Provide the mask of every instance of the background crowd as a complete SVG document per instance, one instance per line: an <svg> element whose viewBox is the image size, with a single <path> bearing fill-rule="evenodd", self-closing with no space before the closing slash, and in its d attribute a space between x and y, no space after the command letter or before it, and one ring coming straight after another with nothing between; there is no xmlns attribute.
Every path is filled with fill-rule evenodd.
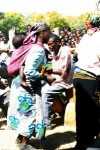
<svg viewBox="0 0 100 150"><path fill-rule="evenodd" d="M95 60L92 54L93 51L95 56L97 56L95 49L98 49L99 43L92 43L94 48L91 53L91 40L95 39L97 42L99 37L99 22L96 22L96 24L92 24L92 22L88 21L85 24L84 28L71 29L67 27L59 28L56 32L53 28L50 32L50 28L45 24L38 24L35 26L27 25L25 32L20 32L16 31L16 28L12 28L9 32L9 40L7 40L1 30L0 35L0 91L1 96L3 95L1 104L4 104L6 107L5 111L5 115L7 115L8 97L9 93L6 98L6 103L5 100L5 94L10 91L11 86L11 92L10 96L14 97L14 92L19 88L21 92L18 91L19 96L20 100L19 104L15 104L17 99L15 97L15 103L10 99L10 105L11 107L8 112L8 117L11 116L8 122L19 121L15 124L11 124L15 128L17 128L17 125L21 126L19 131L17 132L22 133L18 135L18 140L27 143L29 137L34 127L33 119L33 115L36 110L40 108L39 100L42 96L44 119L46 126L50 120L49 116L50 110L52 99L51 95L56 94L66 89L64 83L66 81L65 76L68 80L69 71L76 64L76 70L74 78L74 85L76 89L76 120L77 146L77 150L85 150L90 143L96 135L100 128L96 129L99 125L99 110L100 104L94 104L92 96L92 90L99 90L99 78L100 74L95 74L92 69L88 65L88 57L86 62L83 61L81 65L82 57L81 51L85 60L85 51L82 51L81 43L84 44L83 49L85 46L87 47L86 43L83 42L83 37L85 37L84 41L88 43L88 47L89 53L91 57L90 61L94 63L93 67L95 70ZM11 78L8 76L6 67L10 64L10 59L14 51L14 50L18 50L22 45L23 47L28 44L33 44L33 46L28 54L28 56L23 66L22 74L19 73L13 77L13 81L11 84ZM89 129L90 122L88 122L86 130L87 134L83 133L84 128L82 123L86 121L86 120L82 114L78 113L84 113L85 105L85 101L87 104L87 109L86 113L88 113L88 108L91 107L91 114L93 110L93 112L96 117L96 119L92 117L92 118L88 115L92 125L90 129L92 130L90 134ZM46 58L44 51L47 50L47 56L52 55L51 60L49 56L48 58L50 62L52 59L52 69L53 67L52 73L44 75L45 71L40 73L39 70L41 66L46 64ZM26 110L28 106L24 105L21 107L20 102L24 99L26 95L30 100L27 102L29 106L30 110ZM45 125L42 129L36 128L37 137L45 134ZM45 90L42 89L40 80L46 81L49 85L46 86ZM36 101L31 99L34 94L36 97ZM25 124L25 131L23 128L24 123L26 118L27 122ZM23 78L26 82L21 82L21 78ZM51 74L57 78L58 79L52 78ZM87 88L90 84L91 91ZM52 31L53 36L49 37L49 36ZM14 105L21 109L15 109ZM41 126L44 126L43 122L40 122ZM31 129L27 130L27 127L31 127ZM23 75L23 71L26 76L25 78ZM19 85L20 81L21 83L21 89ZM87 103L87 97L90 101ZM77 60L80 55L81 59ZM16 120L16 116L18 117L19 120ZM96 65L97 69L100 67ZM98 53L98 59L99 57L99 50ZM98 99L93 95L96 100ZM35 104L36 103L36 108L34 108ZM44 44L47 46L44 48ZM88 92L91 92L89 96ZM14 116L12 115L14 110ZM79 52L77 51L79 47ZM42 95L40 94L42 90ZM85 100L82 98L85 97ZM92 132L93 127L94 131Z"/></svg>

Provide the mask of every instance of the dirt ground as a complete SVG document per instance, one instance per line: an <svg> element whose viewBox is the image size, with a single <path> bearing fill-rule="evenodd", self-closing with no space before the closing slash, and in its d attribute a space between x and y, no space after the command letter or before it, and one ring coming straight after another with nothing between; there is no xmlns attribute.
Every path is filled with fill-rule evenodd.
<svg viewBox="0 0 100 150"><path fill-rule="evenodd" d="M27 146L23 145L17 145L15 141L16 139L16 135L15 131L9 130L7 129L6 124L6 120L3 120L3 118L0 118L0 150L73 150L73 147L74 149L76 143L75 138L75 98L71 98L69 103L68 103L66 108L65 113L64 119L59 118L56 120L56 124L57 126L51 130L47 130L46 133L46 139L42 145L42 147L40 141L35 139L36 138L32 138L30 142L30 145ZM96 146L99 145L99 148L100 146L100 139L98 139L97 143L96 141ZM91 148L87 150L92 150ZM97 150L100 150L98 147Z"/></svg>
<svg viewBox="0 0 100 150"><path fill-rule="evenodd" d="M52 150L65 150L69 149L68 150L75 146L75 134L74 130L70 131L67 130L67 127L64 127L64 125L61 125L57 127L52 130L47 130L46 135L46 147L43 149ZM15 143L16 136L14 131L9 130L5 129L6 130L0 130L0 150L20 150L20 148ZM38 140L37 140L33 138L32 140L31 138L31 143L32 147L31 150L39 149L42 150L41 146ZM27 150L26 147L25 150Z"/></svg>
<svg viewBox="0 0 100 150"><path fill-rule="evenodd" d="M63 120L64 121L62 124L61 118L58 118L56 121L57 126L51 130L47 130L46 133L46 140L44 146L45 144L45 147L41 147L40 141L33 138L32 138L30 143L31 147L24 147L20 145L16 145L15 140L16 140L16 136L15 131L9 130L7 129L6 125L2 124L1 123L2 122L3 122L2 118L0 118L1 121L0 121L1 128L0 131L0 150L37 150L35 149L42 150L72 150L72 149L75 145L76 144L75 139L75 101L72 99L68 105L67 105L65 113L65 116Z"/></svg>
<svg viewBox="0 0 100 150"><path fill-rule="evenodd" d="M64 124L61 118L56 119L56 127L51 130L47 130L46 132L46 136L45 147L41 147L40 141L33 138L32 138L30 143L32 147L30 148L23 147L25 148L22 148L18 146L20 145L16 145L15 140L16 140L16 136L15 131L9 130L7 129L6 125L2 124L1 126L0 133L0 150L37 150L35 149L44 150L72 150L72 149L75 145L76 144L75 139L75 121L74 104L72 103L70 103L67 107L64 120ZM3 122L2 118L1 121Z"/></svg>

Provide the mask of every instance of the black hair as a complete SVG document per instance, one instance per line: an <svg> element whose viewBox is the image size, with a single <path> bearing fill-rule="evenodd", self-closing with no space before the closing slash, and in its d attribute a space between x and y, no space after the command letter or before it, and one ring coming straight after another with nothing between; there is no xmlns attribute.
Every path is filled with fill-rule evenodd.
<svg viewBox="0 0 100 150"><path fill-rule="evenodd" d="M61 40L59 36L55 34L51 34L49 39L51 39L56 42L60 42Z"/></svg>
<svg viewBox="0 0 100 150"><path fill-rule="evenodd" d="M26 35L23 33L17 33L14 37L12 41L13 46L17 49L18 48L23 45L23 41L24 41Z"/></svg>

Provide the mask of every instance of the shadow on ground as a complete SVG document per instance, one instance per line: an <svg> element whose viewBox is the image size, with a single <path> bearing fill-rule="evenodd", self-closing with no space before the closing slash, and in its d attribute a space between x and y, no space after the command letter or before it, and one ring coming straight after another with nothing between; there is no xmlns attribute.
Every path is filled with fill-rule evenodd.
<svg viewBox="0 0 100 150"><path fill-rule="evenodd" d="M73 132L66 132L62 133L57 133L47 136L45 140L42 141L42 145L41 142L38 140L34 140L36 139L31 140L31 143L30 143L34 148L38 149L53 150L57 149L60 145L67 144L75 141L75 133ZM71 150L70 148L69 150Z"/></svg>
<svg viewBox="0 0 100 150"><path fill-rule="evenodd" d="M65 132L63 133L57 133L47 136L46 140L42 142L42 145L41 142L38 140L34 140L36 139L31 140L31 144L35 149L44 150L59 150L61 149L58 147L62 146L60 145L69 144L75 141L75 133L73 132ZM93 143L88 147L92 147L87 149L88 150L88 149L91 150L100 150L100 138L97 139L93 141L95 142ZM75 148L67 148L65 145L65 149L64 148L60 150L75 150L73 149Z"/></svg>

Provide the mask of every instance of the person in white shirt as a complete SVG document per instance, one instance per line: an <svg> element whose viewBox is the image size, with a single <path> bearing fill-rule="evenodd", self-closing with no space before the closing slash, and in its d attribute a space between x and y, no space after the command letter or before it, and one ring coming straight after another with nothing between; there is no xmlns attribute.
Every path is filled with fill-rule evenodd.
<svg viewBox="0 0 100 150"><path fill-rule="evenodd" d="M74 72L74 81L73 81L76 91L76 131L77 139L76 137L77 142L76 149L79 150L85 150L89 145L93 144L95 135L96 136L99 135L100 129L100 40L100 32L98 29L98 28L100 25L100 19L98 18L93 18L90 23L89 28L87 32L88 33L84 35L79 44L78 49L78 61L76 64L76 66Z"/></svg>

